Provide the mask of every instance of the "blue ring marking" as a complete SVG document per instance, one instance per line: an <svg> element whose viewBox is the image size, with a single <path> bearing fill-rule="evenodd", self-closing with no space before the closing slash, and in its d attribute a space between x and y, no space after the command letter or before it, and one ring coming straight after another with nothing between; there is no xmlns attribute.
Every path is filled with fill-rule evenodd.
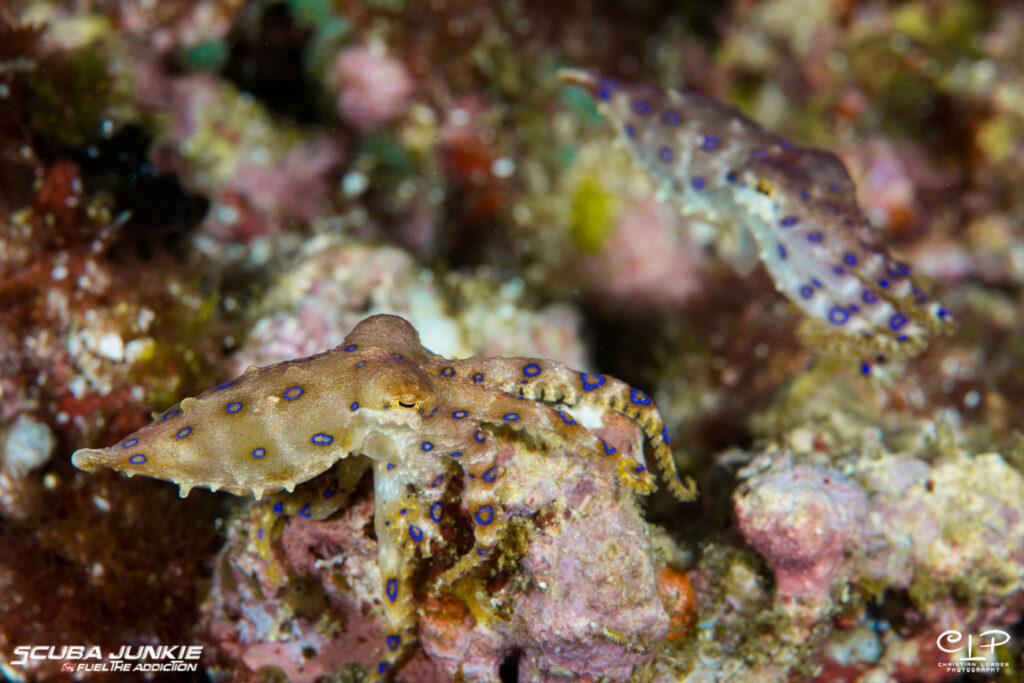
<svg viewBox="0 0 1024 683"><path fill-rule="evenodd" d="M283 510L283 506L282 502L277 502L273 507L272 509L275 514L281 514Z"/></svg>
<svg viewBox="0 0 1024 683"><path fill-rule="evenodd" d="M463 410L457 410L452 413L452 419L459 420L464 418L468 415L467 411Z"/></svg>
<svg viewBox="0 0 1024 683"><path fill-rule="evenodd" d="M813 243L821 243L823 240L823 235L821 231L813 231L807 234L807 240Z"/></svg>
<svg viewBox="0 0 1024 683"><path fill-rule="evenodd" d="M402 355L400 353L394 352L391 355L392 358L398 360L402 359Z"/></svg>
<svg viewBox="0 0 1024 683"><path fill-rule="evenodd" d="M354 366L356 369L360 368L364 366L366 362L366 360L359 360Z"/></svg>
<svg viewBox="0 0 1024 683"><path fill-rule="evenodd" d="M564 411L558 410L559 415L567 425L572 425L576 424L576 421Z"/></svg>
<svg viewBox="0 0 1024 683"><path fill-rule="evenodd" d="M730 170L725 177L727 181L731 183L735 183L738 178L738 173L734 170Z"/></svg>
<svg viewBox="0 0 1024 683"><path fill-rule="evenodd" d="M846 253L843 257L843 261L847 266L852 267L857 264L857 258L855 254L851 253Z"/></svg>
<svg viewBox="0 0 1024 683"><path fill-rule="evenodd" d="M884 289L886 289L890 286L888 280L884 279L879 281L879 285Z"/></svg>
<svg viewBox="0 0 1024 683"><path fill-rule="evenodd" d="M393 463L387 463L386 468L387 471L390 471L394 469L395 468L395 464Z"/></svg>
<svg viewBox="0 0 1024 683"><path fill-rule="evenodd" d="M324 497L327 498L333 497L338 491L339 485L337 480L332 480L327 487L324 492Z"/></svg>
<svg viewBox="0 0 1024 683"><path fill-rule="evenodd" d="M605 378L599 375L595 375L587 373L581 373L581 377L584 390L589 391L599 387L605 384ZM589 381L588 378L594 378L593 381Z"/></svg>
<svg viewBox="0 0 1024 683"><path fill-rule="evenodd" d="M805 190L800 190L800 195L803 200L808 200L810 197L809 193Z"/></svg>
<svg viewBox="0 0 1024 683"><path fill-rule="evenodd" d="M778 254L781 260L786 260L788 253L786 248L783 244L778 244Z"/></svg>
<svg viewBox="0 0 1024 683"><path fill-rule="evenodd" d="M476 522L482 526L488 526L493 520L493 509L489 506L485 506L480 508L479 508L475 514Z"/></svg>
<svg viewBox="0 0 1024 683"><path fill-rule="evenodd" d="M333 440L333 437L329 435L321 433L317 433L311 437L311 443L315 445L319 445L324 446L331 444Z"/></svg>
<svg viewBox="0 0 1024 683"><path fill-rule="evenodd" d="M535 364L531 364L524 367L523 370L524 375L531 377L538 375L541 371L541 368Z"/></svg>
<svg viewBox="0 0 1024 683"><path fill-rule="evenodd" d="M867 304L871 304L877 302L878 298L876 294L871 290L865 289L862 294L862 301Z"/></svg>
<svg viewBox="0 0 1024 683"><path fill-rule="evenodd" d="M431 506L429 514L431 519L438 524L441 520L443 515L443 504L439 502L434 502Z"/></svg>
<svg viewBox="0 0 1024 683"><path fill-rule="evenodd" d="M477 553L479 557L483 557L487 555L491 550L491 548L477 548Z"/></svg>
<svg viewBox="0 0 1024 683"><path fill-rule="evenodd" d="M668 163L672 161L674 157L673 151L667 146L663 146L659 148L657 154L658 158L663 162Z"/></svg>
<svg viewBox="0 0 1024 683"><path fill-rule="evenodd" d="M701 191L705 187L706 183L704 178L700 176L697 176L692 179L690 183L692 188L697 191Z"/></svg>
<svg viewBox="0 0 1024 683"><path fill-rule="evenodd" d="M848 310L854 313L860 312L859 311L859 306L855 304L851 304L848 306Z"/></svg>
<svg viewBox="0 0 1024 683"><path fill-rule="evenodd" d="M146 456L141 454L137 454L132 456L127 461L132 464L142 464L146 462Z"/></svg>
<svg viewBox="0 0 1024 683"><path fill-rule="evenodd" d="M474 439L479 443L483 443L485 439L485 436L482 430L478 430L474 435Z"/></svg>
<svg viewBox="0 0 1024 683"><path fill-rule="evenodd" d="M414 525L409 525L409 531L410 535L414 541L420 541L422 538L422 532L419 528Z"/></svg>
<svg viewBox="0 0 1024 683"><path fill-rule="evenodd" d="M811 280L811 284L815 287L819 289L823 288L822 287L822 283L816 278L812 278Z"/></svg>
<svg viewBox="0 0 1024 683"><path fill-rule="evenodd" d="M839 187L838 183L832 183L830 187L833 192L839 191Z"/></svg>
<svg viewBox="0 0 1024 683"><path fill-rule="evenodd" d="M613 454L616 452L616 448L610 445L602 438L601 441L607 454Z"/></svg>
<svg viewBox="0 0 1024 683"><path fill-rule="evenodd" d="M192 432L191 427L184 427L175 434L176 438L183 438L188 436Z"/></svg>
<svg viewBox="0 0 1024 683"><path fill-rule="evenodd" d="M644 405L650 405L650 400L642 391L635 389L631 390L631 398L634 403Z"/></svg>
<svg viewBox="0 0 1024 683"><path fill-rule="evenodd" d="M838 275L843 275L846 271L846 270L843 266L839 265L835 265L834 267L833 265L833 272Z"/></svg>
<svg viewBox="0 0 1024 683"><path fill-rule="evenodd" d="M900 262L894 262L888 266L887 270L891 277L898 279L908 276L910 272L910 268L907 264Z"/></svg>
<svg viewBox="0 0 1024 683"><path fill-rule="evenodd" d="M668 436L667 431L667 427L663 427L662 436L662 437L666 444L671 444L671 441Z"/></svg>
<svg viewBox="0 0 1024 683"><path fill-rule="evenodd" d="M642 465L639 465L633 468L638 473L643 473L646 469L646 467Z"/></svg>
<svg viewBox="0 0 1024 683"><path fill-rule="evenodd" d="M229 382L223 384L216 387L217 390L221 390L231 386L233 385L233 381L229 381Z"/></svg>
<svg viewBox="0 0 1024 683"><path fill-rule="evenodd" d="M309 510L310 504L308 503L302 507L299 511L299 515L305 518L309 518L311 514Z"/></svg>
<svg viewBox="0 0 1024 683"><path fill-rule="evenodd" d="M712 151L716 150L720 146L720 142L718 138L714 135L704 135L704 137L701 145L701 149L705 151Z"/></svg>
<svg viewBox="0 0 1024 683"><path fill-rule="evenodd" d="M387 646L389 650L394 651L399 647L401 641L398 636L388 636L386 639Z"/></svg>
<svg viewBox="0 0 1024 683"><path fill-rule="evenodd" d="M264 529L260 528L257 535L259 540L262 540L264 537Z"/></svg>
<svg viewBox="0 0 1024 683"><path fill-rule="evenodd" d="M122 448L127 449L137 444L138 443L138 439L136 437L125 442L122 446Z"/></svg>
<svg viewBox="0 0 1024 683"><path fill-rule="evenodd" d="M475 382L479 382L483 380L485 376L481 373L477 373L472 376L472 380Z"/></svg>
<svg viewBox="0 0 1024 683"><path fill-rule="evenodd" d="M350 406L350 411L354 411L358 410L359 406L358 402L353 402Z"/></svg>
<svg viewBox="0 0 1024 683"><path fill-rule="evenodd" d="M763 149L756 149L750 152L750 156L752 159L761 160L766 159L768 156L767 151Z"/></svg>
<svg viewBox="0 0 1024 683"><path fill-rule="evenodd" d="M225 411L230 414L234 414L238 412L242 409L242 404L238 402L234 402L229 404L225 406Z"/></svg>
<svg viewBox="0 0 1024 683"><path fill-rule="evenodd" d="M864 376L870 376L872 371L871 365L865 361L861 366L861 371Z"/></svg>
<svg viewBox="0 0 1024 683"><path fill-rule="evenodd" d="M459 452L454 452L452 453L451 453L450 457L461 457L463 453Z"/></svg>
<svg viewBox="0 0 1024 683"><path fill-rule="evenodd" d="M356 344L351 344L342 349L346 352L351 352L355 351L358 348Z"/></svg>
<svg viewBox="0 0 1024 683"><path fill-rule="evenodd" d="M610 100L611 94L609 90L603 87L599 87L597 91L598 97L603 100Z"/></svg>
<svg viewBox="0 0 1024 683"><path fill-rule="evenodd" d="M455 371L451 366L447 366L441 370L441 375L448 377L453 376Z"/></svg>
<svg viewBox="0 0 1024 683"><path fill-rule="evenodd" d="M387 663L383 662L379 662L378 667L378 673L381 674L385 673L388 670L389 666Z"/></svg>
<svg viewBox="0 0 1024 683"><path fill-rule="evenodd" d="M290 401L299 398L303 393L303 389L297 386L293 386L286 390L283 394L283 398Z"/></svg>
<svg viewBox="0 0 1024 683"><path fill-rule="evenodd" d="M783 227L790 227L798 223L799 219L795 216L790 215L785 217L780 220L780 225Z"/></svg>
<svg viewBox="0 0 1024 683"><path fill-rule="evenodd" d="M635 138L635 130L632 124L625 124L624 129L627 137L631 138Z"/></svg>
<svg viewBox="0 0 1024 683"><path fill-rule="evenodd" d="M425 452L429 452L429 451L433 450L434 446L431 442L427 441L423 441L421 445L421 449Z"/></svg>
<svg viewBox="0 0 1024 683"><path fill-rule="evenodd" d="M674 126L678 126L682 121L682 115L678 110L670 108L663 113L661 119L665 125Z"/></svg>
<svg viewBox="0 0 1024 683"><path fill-rule="evenodd" d="M651 109L650 103L645 100L637 99L632 102L632 108L635 113L642 116L646 116L650 113Z"/></svg>
<svg viewBox="0 0 1024 683"><path fill-rule="evenodd" d="M253 458L258 459L263 458L266 454L266 449L259 447L254 448L251 454Z"/></svg>
<svg viewBox="0 0 1024 683"><path fill-rule="evenodd" d="M508 413L503 416L503 419L508 422L515 422L519 420L519 415L514 413Z"/></svg>
<svg viewBox="0 0 1024 683"><path fill-rule="evenodd" d="M909 336L905 334L902 334L897 337L897 341L901 342L905 342L909 340Z"/></svg>
<svg viewBox="0 0 1024 683"><path fill-rule="evenodd" d="M389 579L386 584L386 593L390 601L393 602L397 599L397 581L394 579Z"/></svg>
<svg viewBox="0 0 1024 683"><path fill-rule="evenodd" d="M439 475L435 481L430 485L433 488L438 486L442 482L444 478L443 475Z"/></svg>
<svg viewBox="0 0 1024 683"><path fill-rule="evenodd" d="M497 466L493 466L485 472L483 476L484 481L492 482L496 479L497 473Z"/></svg>
<svg viewBox="0 0 1024 683"><path fill-rule="evenodd" d="M811 298L813 296L814 292L813 288L808 285L804 285L800 288L799 292L802 298L807 299Z"/></svg>
<svg viewBox="0 0 1024 683"><path fill-rule="evenodd" d="M836 325L843 325L850 317L849 311L840 306L835 306L828 312L828 318L830 322Z"/></svg>
<svg viewBox="0 0 1024 683"><path fill-rule="evenodd" d="M163 416L161 420L162 422L167 420L167 419L175 417L180 414L180 410L175 410L172 412L168 413Z"/></svg>
<svg viewBox="0 0 1024 683"><path fill-rule="evenodd" d="M889 325L892 330L898 330L904 326L908 321L907 317L901 313L896 312L890 319Z"/></svg>
<svg viewBox="0 0 1024 683"><path fill-rule="evenodd" d="M936 315L941 318L946 318L949 314L947 310L941 308L937 311Z"/></svg>

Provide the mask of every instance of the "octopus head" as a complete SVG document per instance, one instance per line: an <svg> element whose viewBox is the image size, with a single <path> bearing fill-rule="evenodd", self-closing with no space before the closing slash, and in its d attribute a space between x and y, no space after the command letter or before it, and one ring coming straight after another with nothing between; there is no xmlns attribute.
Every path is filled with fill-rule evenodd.
<svg viewBox="0 0 1024 683"><path fill-rule="evenodd" d="M378 409L395 409L399 413L408 413L410 417L414 415L425 415L432 412L437 403L437 399L432 382L424 373L410 363L400 361L389 363L386 371L379 374L375 381L367 383L363 387L365 405Z"/></svg>

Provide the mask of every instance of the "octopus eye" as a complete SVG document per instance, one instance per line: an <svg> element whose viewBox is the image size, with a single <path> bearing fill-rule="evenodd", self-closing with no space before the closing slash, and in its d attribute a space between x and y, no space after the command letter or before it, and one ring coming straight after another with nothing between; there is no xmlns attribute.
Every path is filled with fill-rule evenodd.
<svg viewBox="0 0 1024 683"><path fill-rule="evenodd" d="M398 405L405 408L413 408L417 405L416 404L415 402L407 403L400 400L398 400Z"/></svg>

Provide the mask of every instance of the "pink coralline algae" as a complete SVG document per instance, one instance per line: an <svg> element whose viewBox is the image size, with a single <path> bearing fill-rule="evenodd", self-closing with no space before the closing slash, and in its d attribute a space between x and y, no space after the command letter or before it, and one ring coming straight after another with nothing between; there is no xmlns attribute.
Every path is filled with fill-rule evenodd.
<svg viewBox="0 0 1024 683"><path fill-rule="evenodd" d="M303 138L273 119L257 100L207 76L170 77L146 63L137 69L136 80L143 104L170 112L170 127L150 153L157 168L178 173L185 185L210 197L211 205L202 229L220 241L249 241L286 232L290 226L307 222L326 208L333 177L345 159L344 145L334 136L313 132Z"/></svg>
<svg viewBox="0 0 1024 683"><path fill-rule="evenodd" d="M854 550L863 539L867 521L867 498L863 490L837 473L800 465L753 476L741 485L734 497L734 509L738 526L746 541L760 553L772 568L778 595L786 599L806 599L815 603L825 598L848 553Z"/></svg>
<svg viewBox="0 0 1024 683"><path fill-rule="evenodd" d="M622 210L598 254L581 257L580 266L594 290L611 304L632 308L653 309L680 305L700 288L699 276L700 248L685 234L680 235L673 224L677 219L674 208L650 198L634 200Z"/></svg>
<svg viewBox="0 0 1024 683"><path fill-rule="evenodd" d="M344 119L360 130L367 130L383 126L406 109L413 90L413 83L403 63L370 47L358 46L345 49L338 54L335 64L335 69L340 89L337 100L339 109Z"/></svg>
<svg viewBox="0 0 1024 683"><path fill-rule="evenodd" d="M481 275L450 276L445 283L429 271L422 269L408 253L396 248L325 239L309 242L304 257L278 279L266 296L261 308L277 311L257 320L231 364L238 375L251 365L264 365L289 358L304 357L339 344L367 311L390 311L408 318L421 331L425 345L446 356L539 356L575 366L586 366L586 355L581 337L579 314L567 305L552 304L533 312L524 308L520 299L522 287L511 283L500 287ZM456 307L449 306L444 297L445 285L466 291L467 303Z"/></svg>

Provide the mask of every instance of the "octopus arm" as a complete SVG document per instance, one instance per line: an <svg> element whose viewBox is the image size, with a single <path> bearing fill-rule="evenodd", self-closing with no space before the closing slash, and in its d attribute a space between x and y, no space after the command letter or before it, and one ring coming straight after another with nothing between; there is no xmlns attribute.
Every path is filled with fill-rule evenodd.
<svg viewBox="0 0 1024 683"><path fill-rule="evenodd" d="M551 423L585 431L599 424L581 424L566 408L594 408L621 413L640 428L649 442L669 488L676 497L683 501L695 500L697 487L691 479L680 480L671 451L667 431L653 402L645 393L609 376L578 371L558 362L528 358L492 358L469 361L466 370L472 377L480 377L479 382L494 389L530 400L543 409L543 413ZM617 467L622 479L641 493L653 491L654 484L646 467L619 453ZM614 454L614 446L590 434L598 446L590 448L603 457Z"/></svg>

